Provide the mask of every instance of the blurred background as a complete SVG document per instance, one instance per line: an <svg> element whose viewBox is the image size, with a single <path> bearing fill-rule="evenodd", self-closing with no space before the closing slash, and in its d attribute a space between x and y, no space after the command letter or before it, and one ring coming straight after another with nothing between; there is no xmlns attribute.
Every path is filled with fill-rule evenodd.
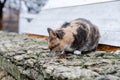
<svg viewBox="0 0 120 80"><path fill-rule="evenodd" d="M0 0L0 30L11 32L17 32L18 34L19 30L19 23L20 15L20 11L24 12L24 11L31 14L35 14L39 13L42 7L43 7L47 0L28 0L30 1L26 0Z"/></svg>
<svg viewBox="0 0 120 80"><path fill-rule="evenodd" d="M18 27L19 17L20 5L20 1L18 0L0 0L0 29L6 31L18 32Z"/></svg>
<svg viewBox="0 0 120 80"><path fill-rule="evenodd" d="M39 34L39 32L40 30L45 32L41 32L41 33L44 33L46 35L46 32L44 30L46 29L46 27L42 29L42 28L40 28L40 27L43 27L46 26L46 25L44 25L44 23L46 21L47 22L47 21L51 23L45 23L45 24L48 24L47 27L51 27L52 26L54 29L56 26L61 25L64 21L69 21L69 20L72 20L72 19L79 18L79 17L85 17L85 18L92 19L89 16L91 16L90 14L89 16L86 16L86 14L84 16L81 16L82 13L81 13L81 10L82 8L84 9L84 7L81 7L78 9L78 8L75 8L75 10L78 10L77 13L80 13L79 15L75 16L74 13L76 14L75 11L73 10L73 13L71 13L72 14L72 16L71 15L68 15L68 16L64 17L65 14L66 14L66 12L69 13L70 12L70 10L66 10L66 12L65 11L66 8L69 8L72 9L73 7L75 7L75 6L80 6L83 5L83 6L86 5L85 8L87 5L90 5L95 3L98 4L98 3L102 3L103 2L115 1L115 0L0 0L0 30L3 30L3 31L8 31L8 32L19 32L22 33L22 32L28 32L29 33L30 32L31 33ZM50 12L45 12L44 14L40 14L41 10L46 10L47 9L47 11L49 11L50 10ZM35 25L39 19L41 21L41 24L38 23L38 25ZM57 21L54 19L54 16L56 17ZM34 25L32 25L33 24L34 20L37 20L35 21ZM84 13L87 13L83 10L83 15ZM34 30L33 30L33 26L35 27ZM88 14L92 12L87 12ZM30 28L25 28L29 26ZM62 9L60 12L59 9ZM95 12L97 9L94 9ZM48 18L51 19L48 21ZM93 20L93 21L96 21L96 20ZM51 25L51 26L48 26L48 25ZM37 26L40 26L40 27L37 27ZM95 14L97 14L97 12ZM46 15L46 17L44 15ZM41 17L42 15L43 17ZM59 16L61 16L61 18ZM58 25L56 25L58 23ZM41 24L43 25L41 26ZM38 29L39 31L37 31ZM89 8L88 8L89 11ZM48 13L48 14L45 14ZM55 14L52 14L55 13ZM59 21L59 22L56 22ZM96 7L96 5L95 6ZM92 11L92 9L91 10ZM50 13L50 15L49 14ZM52 23L52 25L51 24Z"/></svg>

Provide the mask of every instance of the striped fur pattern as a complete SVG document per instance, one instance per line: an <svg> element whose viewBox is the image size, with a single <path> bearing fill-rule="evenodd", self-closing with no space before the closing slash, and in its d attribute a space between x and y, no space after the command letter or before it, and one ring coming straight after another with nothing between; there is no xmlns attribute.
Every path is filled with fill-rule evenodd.
<svg viewBox="0 0 120 80"><path fill-rule="evenodd" d="M96 48L98 45L99 40L100 36L100 34L98 28L93 24L89 21L85 19L81 18L74 20L73 21L64 23L61 27L62 28L60 28L56 30L54 30L50 28L47 29L49 34L48 43L48 45L51 51L54 52L58 51L62 51L75 52L73 51L78 50L82 52L83 51L91 51L96 50Z"/></svg>

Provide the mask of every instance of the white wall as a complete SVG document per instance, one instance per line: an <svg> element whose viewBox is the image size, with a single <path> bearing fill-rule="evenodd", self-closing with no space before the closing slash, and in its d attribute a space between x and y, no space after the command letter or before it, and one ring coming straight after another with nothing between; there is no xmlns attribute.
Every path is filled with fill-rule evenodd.
<svg viewBox="0 0 120 80"><path fill-rule="evenodd" d="M113 0L49 0L45 7L43 8L45 9L58 8L63 7L67 7L79 5L90 4L95 3L106 2L111 1L115 1Z"/></svg>

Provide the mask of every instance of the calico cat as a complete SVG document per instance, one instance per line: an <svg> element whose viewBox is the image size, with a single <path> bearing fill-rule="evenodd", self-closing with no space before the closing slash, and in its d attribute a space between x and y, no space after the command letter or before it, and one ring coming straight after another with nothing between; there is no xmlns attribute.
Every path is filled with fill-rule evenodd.
<svg viewBox="0 0 120 80"><path fill-rule="evenodd" d="M52 28L47 28L47 30L49 34L48 42L48 46L51 52L62 51L62 53L68 52L72 52L77 54L82 52L89 51L97 50L95 49L97 48L100 36L100 34L98 28L88 20L81 18L77 19L76 19L69 22L65 22L59 29L55 30L51 29Z"/></svg>

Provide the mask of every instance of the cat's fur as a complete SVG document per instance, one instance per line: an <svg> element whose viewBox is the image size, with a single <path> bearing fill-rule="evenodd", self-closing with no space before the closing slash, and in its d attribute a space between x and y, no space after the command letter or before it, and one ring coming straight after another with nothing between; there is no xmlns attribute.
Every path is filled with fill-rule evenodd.
<svg viewBox="0 0 120 80"><path fill-rule="evenodd" d="M61 27L62 28L56 29L58 30L53 30L50 28L47 29L49 34L48 43L48 45L51 51L54 52L59 51L63 51L63 52L65 51L74 52L75 50L82 51L80 52L85 51L91 51L95 50L98 45L99 40L100 36L100 34L98 28L93 24L89 21L85 19L81 18L74 20L73 21L64 23Z"/></svg>

